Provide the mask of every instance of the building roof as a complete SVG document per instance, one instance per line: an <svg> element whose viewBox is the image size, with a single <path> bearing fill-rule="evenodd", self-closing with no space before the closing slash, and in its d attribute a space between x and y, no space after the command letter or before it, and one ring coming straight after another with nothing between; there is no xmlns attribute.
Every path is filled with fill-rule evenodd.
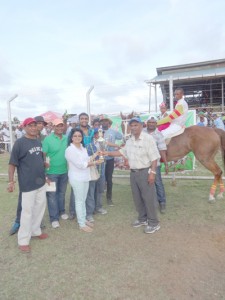
<svg viewBox="0 0 225 300"><path fill-rule="evenodd" d="M172 76L173 81L177 81L182 80L182 81L191 80L205 80L222 77L225 77L225 59L220 59L218 60L208 61L196 63L187 64L165 67L157 68L157 74L159 74L150 80L147 80L147 83L159 83L168 82Z"/></svg>

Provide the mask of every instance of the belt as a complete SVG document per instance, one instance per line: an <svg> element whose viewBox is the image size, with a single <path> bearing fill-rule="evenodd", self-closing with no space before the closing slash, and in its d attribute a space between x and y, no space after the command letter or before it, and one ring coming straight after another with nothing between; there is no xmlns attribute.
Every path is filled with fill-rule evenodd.
<svg viewBox="0 0 225 300"><path fill-rule="evenodd" d="M130 169L131 172L138 172L143 171L149 169L149 167L145 168L137 169Z"/></svg>

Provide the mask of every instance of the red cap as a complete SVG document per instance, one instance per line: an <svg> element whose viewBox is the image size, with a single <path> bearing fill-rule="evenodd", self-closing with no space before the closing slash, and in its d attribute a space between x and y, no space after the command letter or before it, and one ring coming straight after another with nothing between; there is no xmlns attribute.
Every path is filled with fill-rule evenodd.
<svg viewBox="0 0 225 300"><path fill-rule="evenodd" d="M28 118L23 121L23 125L24 127L32 123L37 123L35 119L33 118Z"/></svg>

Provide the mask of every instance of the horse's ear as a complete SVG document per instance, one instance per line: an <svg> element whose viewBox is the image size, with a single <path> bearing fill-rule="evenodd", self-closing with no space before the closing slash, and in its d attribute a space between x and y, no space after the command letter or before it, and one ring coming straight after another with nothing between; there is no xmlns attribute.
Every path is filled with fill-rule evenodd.
<svg viewBox="0 0 225 300"><path fill-rule="evenodd" d="M123 112L120 112L120 116L123 121L124 117L122 113Z"/></svg>

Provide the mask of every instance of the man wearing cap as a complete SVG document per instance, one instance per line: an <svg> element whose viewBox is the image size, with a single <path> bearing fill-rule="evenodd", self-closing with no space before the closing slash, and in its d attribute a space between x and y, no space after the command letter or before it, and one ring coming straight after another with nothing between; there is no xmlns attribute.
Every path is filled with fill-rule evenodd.
<svg viewBox="0 0 225 300"><path fill-rule="evenodd" d="M22 203L22 197L21 192L19 192L17 210L16 217L15 221L10 230L9 234L12 235L16 233L19 229L20 225L20 221L22 208L21 201ZM36 138L41 142L46 137L41 133L43 129L47 124L44 120L43 116L37 116L33 118L36 122L37 126L37 134ZM41 225L42 229L44 226L42 223Z"/></svg>
<svg viewBox="0 0 225 300"><path fill-rule="evenodd" d="M213 121L213 125L212 127L218 128L224 130L224 125L222 119L215 113L213 114L212 115Z"/></svg>
<svg viewBox="0 0 225 300"><path fill-rule="evenodd" d="M114 168L114 158L109 156L106 157L105 174L105 178L107 185L107 189L106 193L107 203L110 206L114 206L112 199L112 190L113 184L112 179ZM108 142L115 144L116 140L122 140L123 136L121 133L111 128L110 129L112 122L106 115L102 115L104 116L101 116L101 122L102 128L104 131L104 139ZM110 152L115 150L115 147L109 146L108 146L106 151Z"/></svg>
<svg viewBox="0 0 225 300"><path fill-rule="evenodd" d="M198 117L199 117L199 121L196 125L201 127L205 127L206 126L205 121L205 116L203 112L199 112Z"/></svg>
<svg viewBox="0 0 225 300"><path fill-rule="evenodd" d="M157 147L161 156L161 158L165 165L166 173L168 172L168 165L166 157L166 153L167 147L163 136L161 133L157 128L157 121L156 117L152 116L150 116L147 121L147 128L144 128L143 131L146 132L152 136L156 142ZM165 191L161 175L160 161L159 159L157 163L156 174L155 182L157 197L157 199L159 203L159 207L161 214L165 213L166 209L166 198Z"/></svg>
<svg viewBox="0 0 225 300"><path fill-rule="evenodd" d="M177 88L175 91L175 98L177 101L177 103L172 113L170 114L166 117L162 119L157 121L157 125L159 126L160 125L165 124L168 122L172 124L167 128L161 131L165 139L171 138L176 132L180 131L185 124L187 118L188 112L188 105L184 98L184 92L182 88Z"/></svg>
<svg viewBox="0 0 225 300"><path fill-rule="evenodd" d="M131 171L130 176L130 180L133 198L138 214L138 219L131 225L134 227L138 227L145 226L144 233L153 233L161 228L157 217L156 204L155 176L156 176L157 161L160 157L154 138L150 135L142 131L143 127L141 119L138 117L133 117L129 123L132 136L126 143L125 147L117 151L104 153L105 155L116 156L123 156L128 159Z"/></svg>
<svg viewBox="0 0 225 300"><path fill-rule="evenodd" d="M43 142L43 151L45 159L48 157L49 161L49 167L46 172L47 172L47 178L51 181L55 182L56 187L56 191L47 192L48 207L50 220L53 228L57 228L60 226L59 221L60 215L63 220L68 219L68 215L65 212L65 195L67 186L68 178L67 162L65 158L65 151L67 147L67 137L63 134L64 130L64 124L62 119L55 119L53 122L53 126L54 132L45 138Z"/></svg>
<svg viewBox="0 0 225 300"><path fill-rule="evenodd" d="M35 119L37 123L37 128L38 132L37 139L40 139L38 140L43 141L46 136L47 136L47 131L46 134L43 134L43 129L44 131L45 127L47 124L44 119L43 116L37 116L33 119Z"/></svg>
<svg viewBox="0 0 225 300"><path fill-rule="evenodd" d="M37 123L35 119L31 118L27 118L23 123L26 135L16 141L13 147L9 163L9 168L8 172L9 176L8 191L13 192L15 188L14 174L16 168L17 170L19 187L22 199L22 207L23 207L20 220L20 226L18 234L18 241L19 249L23 252L30 252L30 240L33 235L40 239L44 239L48 237L48 235L41 232L40 224L43 217L46 205L45 171L43 155L41 142L37 140Z"/></svg>

